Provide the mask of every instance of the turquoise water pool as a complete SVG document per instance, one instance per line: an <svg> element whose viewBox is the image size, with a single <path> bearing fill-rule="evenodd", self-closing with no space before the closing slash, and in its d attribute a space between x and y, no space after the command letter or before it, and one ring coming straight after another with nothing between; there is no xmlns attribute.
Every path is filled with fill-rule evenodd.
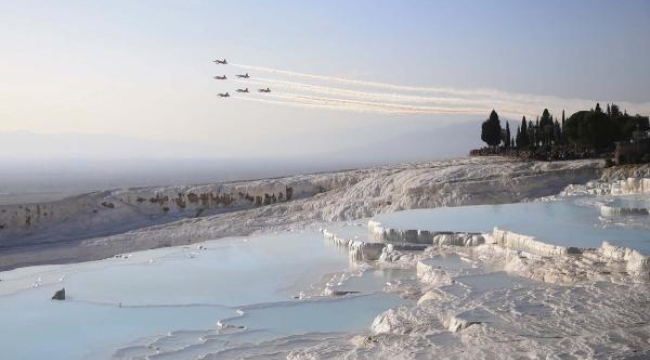
<svg viewBox="0 0 650 360"><path fill-rule="evenodd" d="M536 237L542 241L555 245L597 248L606 240L613 244L635 249L646 255L650 255L650 225L640 226L632 228L600 220L598 207L577 205L573 199L567 201L522 203L495 205L486 205L409 210L379 215L373 218L388 228L462 232L490 232L494 227Z"/></svg>
<svg viewBox="0 0 650 360"><path fill-rule="evenodd" d="M203 247L170 248L138 253L128 258L115 258L81 264L71 264L67 273L65 265L54 267L62 281L31 288L29 284L35 284L48 277L48 270L24 269L5 276L0 286L16 287L18 281L27 284L23 289L0 297L0 347L3 359L108 359L118 349L125 349L138 339L157 338L168 334L198 331L217 333L219 322L225 320L232 324L246 326L246 331L238 337L241 341L323 331L343 333L367 329L377 314L404 301L397 296L381 292L381 280L365 282L360 295L328 299L293 299L301 291L325 281L337 272L347 272L349 267L347 254L324 240L319 232L308 231L242 238L224 239L205 243ZM50 299L53 293L62 287L66 289L67 301L54 301ZM184 346L200 341L198 335L191 339L186 335L171 337L177 341L188 341ZM144 351L150 348L136 346L133 351Z"/></svg>

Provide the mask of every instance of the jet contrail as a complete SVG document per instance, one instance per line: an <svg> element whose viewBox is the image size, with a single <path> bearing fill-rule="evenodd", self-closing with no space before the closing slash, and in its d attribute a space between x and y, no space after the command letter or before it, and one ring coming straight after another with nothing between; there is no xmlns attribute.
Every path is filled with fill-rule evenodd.
<svg viewBox="0 0 650 360"><path fill-rule="evenodd" d="M251 83L279 88L305 91L310 92L338 96L346 96L369 100L395 102L418 103L429 103L444 102L451 103L455 102L472 101L467 99L442 97L431 97L407 95L403 95L392 93L387 93L367 92L355 90L351 90L333 87L321 86L274 79L256 77L257 80L245 81L238 81L242 83Z"/></svg>
<svg viewBox="0 0 650 360"><path fill-rule="evenodd" d="M349 79L338 77L308 74L290 71L250 65L238 64L232 64L232 66L278 75L296 78L308 79L326 82L330 82L362 87L371 87L389 90L407 92L432 93L452 94L458 96L464 96L473 98L482 97L490 99L498 97L507 98L516 98L521 101L530 101L531 95L512 93L494 89L457 89L445 87L431 87L409 86ZM538 95L532 95L533 97L541 99L554 99L554 97Z"/></svg>
<svg viewBox="0 0 650 360"><path fill-rule="evenodd" d="M487 108L473 108L469 109L465 108L460 108L433 106L420 106L375 102L369 101L344 99L307 96L299 94L285 93L280 94L269 94L269 96L287 100L303 102L324 103L335 105L346 105L361 106L380 109L388 109L396 111L432 113L466 113L485 112Z"/></svg>
<svg viewBox="0 0 650 360"><path fill-rule="evenodd" d="M286 89L302 91L317 94L346 97L354 99L382 102L389 104L397 104L401 105L410 104L443 104L449 106L460 106L488 108L488 112L491 108L497 107L503 111L505 107L510 107L511 102L503 99L470 99L455 97L440 97L405 95L390 93L386 93L368 92L331 87L306 84L295 82L256 77L257 80L239 81L249 83L267 86L271 86L275 89ZM529 116L536 112L528 110L520 109L514 112L517 115L525 115Z"/></svg>
<svg viewBox="0 0 650 360"><path fill-rule="evenodd" d="M408 102L397 102L401 100L400 95L362 92L337 88L318 86L268 79L260 79L258 80L249 80L240 82L266 85L275 84L275 88L281 88L286 87L295 90L301 90L318 94L324 94L332 96L339 96L348 98L330 98L311 96L304 94L289 93L285 92L269 94L264 96L297 102L324 103L338 106L337 109L342 109L340 105L358 105L363 106L365 110L372 109L397 113L456 114L484 114L492 109L493 102L477 101L465 99L422 97L416 97L419 105L413 105ZM534 113L506 108L507 102L498 108L504 113L512 113L518 116L522 114L529 116ZM432 106L424 106L420 104L428 104Z"/></svg>
<svg viewBox="0 0 650 360"><path fill-rule="evenodd" d="M372 87L400 91L424 92L433 93L439 92L444 93L450 93L463 94L469 96L474 96L478 93L487 96L500 92L497 90L487 89L465 90L460 90L442 87L422 87L408 86L384 83L365 81L348 79L337 77L307 74L283 70L240 64L231 64L233 66L251 70L289 77L308 79L327 82L332 82L363 87Z"/></svg>
<svg viewBox="0 0 650 360"><path fill-rule="evenodd" d="M271 94L263 96L272 98L273 100L256 97L235 97L239 99L275 104L290 105L299 107L316 108L353 111L357 112L387 114L481 114L490 110L487 108L472 108L474 109L425 106L414 106L377 103L342 99L302 96L298 94Z"/></svg>
<svg viewBox="0 0 650 360"><path fill-rule="evenodd" d="M435 104L443 104L447 106L464 106L470 109L495 109L499 112L516 117L522 116L533 117L540 114L544 108L549 108L556 116L562 110L572 111L593 108L596 102L606 103L611 101L600 101L560 98L552 96L523 94L490 89L480 89L466 90L441 87L417 87L349 79L328 76L307 74L263 67L239 64L231 64L237 67L280 76L340 84L342 85L380 89L385 92L376 92L347 89L336 87L310 84L262 77L255 83L269 85L282 89L343 97L352 99L391 103L399 105L406 105L410 103ZM622 108L633 114L650 112L650 103L638 104L620 101L614 101ZM424 94L422 95L403 94L405 92ZM384 91L398 91L402 94L391 93ZM431 94L436 96L425 96Z"/></svg>
<svg viewBox="0 0 650 360"><path fill-rule="evenodd" d="M335 105L311 103L306 102L284 101L264 99L256 97L233 96L233 99L264 103L270 104L285 105L293 107L302 108L323 109L338 110L342 110L354 112L367 113L379 114L398 115L405 114L405 112L380 109L373 109L369 107L353 106Z"/></svg>

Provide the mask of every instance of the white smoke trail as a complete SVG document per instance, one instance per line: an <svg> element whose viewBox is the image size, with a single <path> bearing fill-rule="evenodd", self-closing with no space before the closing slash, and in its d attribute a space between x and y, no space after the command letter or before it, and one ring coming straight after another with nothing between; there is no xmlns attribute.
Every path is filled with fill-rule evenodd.
<svg viewBox="0 0 650 360"><path fill-rule="evenodd" d="M334 96L348 97L360 100L377 101L397 103L425 103L464 106L471 108L495 108L498 112L517 117L524 115L528 117L533 117L540 114L544 108L548 108L557 115L562 110L572 111L593 108L596 102L605 103L609 101L602 101L562 98L551 96L514 93L490 89L479 89L465 90L442 87L417 87L356 80L328 76L307 74L263 67L239 64L233 64L233 66L280 76L340 84L349 86L368 87L390 91L399 91L403 94L387 93L381 93L355 90L265 78L257 78L268 86L270 84L277 88L294 90ZM650 103L638 104L620 101L615 101L621 108L626 109L631 113L650 113ZM412 92L424 94L436 94L436 96L407 95L403 92Z"/></svg>
<svg viewBox="0 0 650 360"><path fill-rule="evenodd" d="M469 114L484 113L490 109L476 109L424 106L386 105L387 104L359 101L342 99L313 97L296 94L265 94L265 98L253 97L236 97L237 99L248 100L266 103L288 105L299 107L327 109L342 110L367 113L388 114Z"/></svg>
<svg viewBox="0 0 650 360"><path fill-rule="evenodd" d="M238 81L241 82L253 83L258 85L271 86L276 88L296 90L338 96L347 96L362 99L378 101L416 103L434 103L443 102L450 103L468 101L472 100L459 98L437 97L430 97L407 95L403 95L392 93L385 93L367 92L355 90L351 90L333 87L321 86L274 79L256 77L256 80L246 81Z"/></svg>
<svg viewBox="0 0 650 360"><path fill-rule="evenodd" d="M536 113L536 108L522 106L513 109L510 101L495 99L465 99L456 97L452 98L424 96L403 95L390 93L384 93L368 92L323 86L273 79L256 77L255 80L234 80L239 83L252 84L267 86L271 85L276 89L289 89L318 94L322 94L334 96L346 97L349 99L327 99L328 103L338 105L355 102L378 110L381 106L383 110L390 108L392 112L397 112L405 114L414 113L439 114L471 114L484 115L496 106L500 113L516 117L523 116L534 117ZM294 97L289 100L306 102L308 98L299 94L289 94ZM415 107L410 103L437 105L436 107ZM466 107L463 111L452 107ZM326 100L319 100L310 100L322 102ZM278 96L274 94L269 96Z"/></svg>
<svg viewBox="0 0 650 360"><path fill-rule="evenodd" d="M454 113L465 114L484 113L491 109L485 108L461 108L434 106L419 106L378 102L359 100L307 96L299 94L286 93L280 94L268 94L272 97L290 101L313 103L320 103L332 105L359 106L375 109L381 109L404 113L416 113L439 114L450 114Z"/></svg>
<svg viewBox="0 0 650 360"><path fill-rule="evenodd" d="M322 87L309 88L312 86L298 83L278 81L281 83L288 83L288 88L296 90L313 91L314 93L331 95L348 96L348 98L335 98L318 96L311 96L287 92L267 94L264 96L288 101L313 104L326 104L332 108L343 110L358 109L360 105L365 112L374 110L381 113L420 114L474 114L483 115L491 111L493 104L485 102L477 102L466 100L461 103L454 101L447 101L443 98L427 98L429 106L415 105L402 102L386 101L386 94L367 93L336 88ZM513 114L520 117L521 111L510 109L504 105L499 108L502 113ZM262 78L261 81L252 80L240 81L248 83L269 85ZM420 104L425 104L423 100ZM529 117L529 113L524 113Z"/></svg>
<svg viewBox="0 0 650 360"><path fill-rule="evenodd" d="M475 96L478 94L485 96L490 96L500 91L489 89L461 90L443 87L420 87L399 85L375 82L348 79L337 77L307 74L289 71L249 65L239 64L232 64L232 66L255 71L264 72L277 75L290 77L307 79L326 82L330 82L362 87L371 87L397 91L408 91L417 92L455 94L470 96Z"/></svg>
<svg viewBox="0 0 650 360"><path fill-rule="evenodd" d="M385 109L376 109L368 107L323 104L304 102L286 101L272 100L253 97L233 96L233 99L270 104L283 105L299 108L322 109L346 111L364 113L395 115L401 115L405 114L404 112L387 110Z"/></svg>
<svg viewBox="0 0 650 360"><path fill-rule="evenodd" d="M509 101L498 99L467 99L456 97L450 98L440 97L405 95L390 93L384 93L368 92L307 84L273 79L256 77L257 80L253 80L239 81L243 82L266 86L271 86L275 89L285 89L302 91L317 94L322 94L334 96L347 97L354 99L404 105L412 103L415 104L424 104L454 106L462 106L478 108L490 110L495 107L504 112L508 111L518 116L523 115L530 116L535 113L535 110L521 107L516 110L509 110L511 105Z"/></svg>

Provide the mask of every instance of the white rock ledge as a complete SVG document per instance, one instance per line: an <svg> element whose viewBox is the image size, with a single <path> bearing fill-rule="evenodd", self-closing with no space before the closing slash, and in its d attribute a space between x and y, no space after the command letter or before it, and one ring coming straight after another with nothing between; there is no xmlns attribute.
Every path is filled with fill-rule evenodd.
<svg viewBox="0 0 650 360"><path fill-rule="evenodd" d="M533 237L499 229L495 227L492 234L492 240L494 243L503 247L515 249L543 256L549 256L553 257L567 255L578 255L583 253L587 249L576 247L566 247L557 245L553 245L540 241Z"/></svg>
<svg viewBox="0 0 650 360"><path fill-rule="evenodd" d="M479 233L461 232L439 231L418 230L410 229L404 230L385 227L378 221L374 220L368 220L368 236L370 240L377 242L406 243L416 244L439 245L470 246L476 246L485 243L485 239L483 235Z"/></svg>
<svg viewBox="0 0 650 360"><path fill-rule="evenodd" d="M626 216L646 216L650 214L650 210L646 208L633 208L617 207L611 206L603 205L599 207L601 216L609 218L621 217Z"/></svg>
<svg viewBox="0 0 650 360"><path fill-rule="evenodd" d="M412 244L390 244L382 242L368 242L359 240L349 239L338 235L328 230L322 230L324 238L329 241L340 247L347 248L349 252L349 259L357 261L372 261L379 260L384 250L387 246L391 246L391 250L406 251L420 251L425 249L428 245Z"/></svg>
<svg viewBox="0 0 650 360"><path fill-rule="evenodd" d="M624 180L620 180L612 182L611 187L610 193L613 195L638 194L650 194L650 178L628 178Z"/></svg>
<svg viewBox="0 0 650 360"><path fill-rule="evenodd" d="M410 229L406 230L385 227L378 221L371 219L368 223L368 235L371 240L378 243L369 243L350 245L350 256L359 259L372 260L380 254L383 248L380 244L384 242L411 244L444 245L469 247L485 244L491 244L536 256L557 258L562 257L580 257L589 261L608 263L616 263L625 269L629 274L650 276L650 258L633 249L611 245L605 240L599 248L588 248L554 245L543 242L534 237L496 228L489 234L436 231Z"/></svg>
<svg viewBox="0 0 650 360"><path fill-rule="evenodd" d="M626 266L626 271L636 274L650 275L650 257L643 255L637 251L629 248L616 246L604 241L600 248L596 249L596 255L609 260L624 262Z"/></svg>

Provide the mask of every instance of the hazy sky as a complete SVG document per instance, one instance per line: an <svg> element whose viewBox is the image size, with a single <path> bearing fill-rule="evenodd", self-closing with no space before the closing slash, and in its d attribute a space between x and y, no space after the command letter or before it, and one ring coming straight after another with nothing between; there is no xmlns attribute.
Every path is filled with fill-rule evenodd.
<svg viewBox="0 0 650 360"><path fill-rule="evenodd" d="M234 155L253 156L327 151L338 146L336 133L355 131L360 142L388 137L393 132L405 132L457 122L480 121L488 115L482 107L502 109L505 117L520 119L520 113L546 105L557 116L564 107L569 112L593 101L617 101L636 111L650 111L650 1L377 1L241 1L159 0L64 1L0 0L0 132L22 130L44 133L110 134L166 142L190 142L196 144L204 156ZM378 101L417 102L424 89L407 92L408 99L398 99L403 93L400 89L375 87L362 89L341 81L313 81L309 78L212 64L216 57L235 63L308 74L417 87L443 87L439 100L462 113L458 115L440 114L440 107L415 107L417 114L387 114L375 105ZM308 84L322 86L318 100L307 99L310 105L299 107L216 97L217 93L248 86L241 82L213 80L211 76L227 74L229 78L247 70L251 75L251 97L261 98L255 90L265 84L259 78L286 82L285 94L275 90L267 99L277 102L295 102L297 91L302 98ZM484 102L475 103L476 89L495 89ZM342 91L372 91L371 95L356 92L341 105ZM313 143L299 139L312 139L321 132L328 141Z"/></svg>

